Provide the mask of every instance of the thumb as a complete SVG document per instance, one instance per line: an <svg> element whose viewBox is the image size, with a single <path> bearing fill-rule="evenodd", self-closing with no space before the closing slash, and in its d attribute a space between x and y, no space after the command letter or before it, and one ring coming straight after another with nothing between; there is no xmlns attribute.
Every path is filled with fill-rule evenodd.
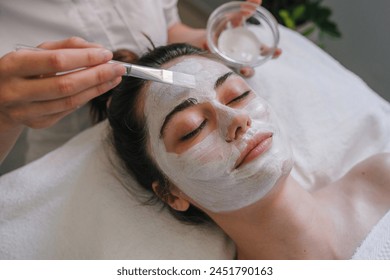
<svg viewBox="0 0 390 280"><path fill-rule="evenodd" d="M253 76L255 72L254 68L253 68L249 66L245 66L241 68L240 67L239 71L241 75L247 78L251 77Z"/></svg>

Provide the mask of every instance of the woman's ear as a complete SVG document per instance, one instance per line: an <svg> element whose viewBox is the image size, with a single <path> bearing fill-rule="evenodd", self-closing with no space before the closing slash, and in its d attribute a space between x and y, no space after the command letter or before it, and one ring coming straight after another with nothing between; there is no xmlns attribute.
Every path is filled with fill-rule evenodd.
<svg viewBox="0 0 390 280"><path fill-rule="evenodd" d="M161 187L158 181L154 181L152 184L152 188L156 195L166 203L172 208L178 211L185 211L189 209L190 203L188 200L183 197L182 192L175 187L171 189L173 190L167 193L163 193L161 190Z"/></svg>

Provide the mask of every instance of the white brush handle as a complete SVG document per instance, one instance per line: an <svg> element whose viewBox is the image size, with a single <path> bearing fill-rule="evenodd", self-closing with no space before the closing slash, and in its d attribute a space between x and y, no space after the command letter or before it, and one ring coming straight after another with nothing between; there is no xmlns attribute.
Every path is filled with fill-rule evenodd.
<svg viewBox="0 0 390 280"><path fill-rule="evenodd" d="M172 78L167 80L164 80L163 72L164 70L152 68L150 67L141 66L123 62L119 61L111 60L107 63L111 63L120 64L122 65L126 68L126 72L124 76L131 76L143 79L157 81L157 82L161 82L172 83Z"/></svg>

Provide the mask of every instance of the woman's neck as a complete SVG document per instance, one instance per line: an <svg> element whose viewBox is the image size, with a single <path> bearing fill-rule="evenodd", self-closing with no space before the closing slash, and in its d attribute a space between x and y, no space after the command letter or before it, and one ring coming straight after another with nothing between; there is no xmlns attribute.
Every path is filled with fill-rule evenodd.
<svg viewBox="0 0 390 280"><path fill-rule="evenodd" d="M338 258L337 251L331 248L338 248L334 242L335 224L323 210L324 207L319 206L319 202L308 192L299 185L292 177L288 176L279 182L269 194L257 203L240 210L235 213L223 214L216 214L213 218L220 226L233 240L236 244L238 252L238 258L243 259L331 259Z"/></svg>

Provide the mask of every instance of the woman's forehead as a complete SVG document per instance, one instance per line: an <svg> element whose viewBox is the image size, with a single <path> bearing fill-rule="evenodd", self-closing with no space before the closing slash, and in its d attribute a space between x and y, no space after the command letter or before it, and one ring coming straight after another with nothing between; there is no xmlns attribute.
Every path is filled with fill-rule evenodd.
<svg viewBox="0 0 390 280"><path fill-rule="evenodd" d="M192 57L185 58L180 60L176 60L177 63L169 67L169 65L166 69L183 73L194 75L196 82L196 88L190 89L178 86L174 86L155 82L151 82L146 95L146 103L153 107L158 107L166 112L184 100L191 97L199 100L203 98L215 98L214 86L217 79L224 74L231 71L229 68L215 61L205 58L192 56Z"/></svg>
<svg viewBox="0 0 390 280"><path fill-rule="evenodd" d="M183 72L181 73L191 74L201 78L205 79L211 75L212 76L217 75L223 72L229 71L229 68L222 64L218 62L204 57L196 56L190 56L186 57L182 57L174 60L167 64L168 67L166 68L172 71Z"/></svg>

